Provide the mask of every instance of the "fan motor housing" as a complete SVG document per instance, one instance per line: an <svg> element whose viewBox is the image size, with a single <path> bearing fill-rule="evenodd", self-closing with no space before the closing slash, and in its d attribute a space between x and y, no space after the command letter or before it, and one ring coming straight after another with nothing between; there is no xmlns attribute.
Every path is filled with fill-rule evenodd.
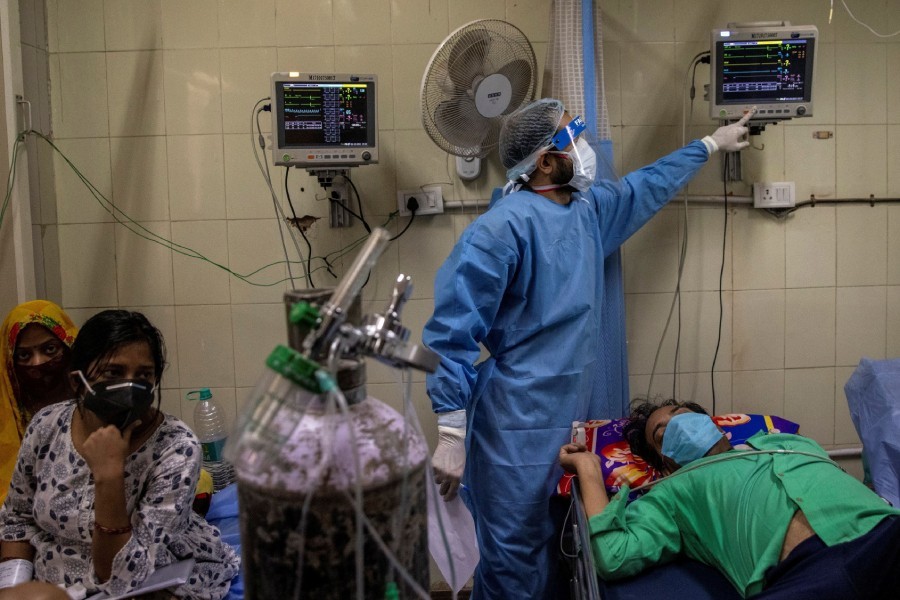
<svg viewBox="0 0 900 600"><path fill-rule="evenodd" d="M505 113L510 103L512 95L512 87L508 78L502 74L498 73L494 73L483 79L478 83L475 92L475 104L478 111L482 116L490 118L498 116Z"/></svg>

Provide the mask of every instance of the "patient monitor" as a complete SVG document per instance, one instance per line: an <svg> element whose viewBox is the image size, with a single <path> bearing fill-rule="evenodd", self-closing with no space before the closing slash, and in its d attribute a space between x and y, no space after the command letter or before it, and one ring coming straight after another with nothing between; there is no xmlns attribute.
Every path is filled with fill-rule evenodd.
<svg viewBox="0 0 900 600"><path fill-rule="evenodd" d="M313 170L343 168L378 163L376 104L376 75L320 73L276 72L271 75L273 127L273 156L275 165L294 166Z"/></svg>
<svg viewBox="0 0 900 600"><path fill-rule="evenodd" d="M709 98L711 118L729 121L738 120L755 105L758 109L751 121L775 122L798 117L808 117L813 115L813 82L818 31L813 25L793 26L787 21L759 23L729 23L727 28L712 30Z"/></svg>
<svg viewBox="0 0 900 600"><path fill-rule="evenodd" d="M349 168L378 162L378 132L376 104L377 77L373 74L277 72L271 75L271 109L273 116L272 150L274 164L287 167L305 168L323 188L333 188L330 194L330 226L335 227L347 227L351 225L350 214L342 200L349 197L346 187L349 182Z"/></svg>

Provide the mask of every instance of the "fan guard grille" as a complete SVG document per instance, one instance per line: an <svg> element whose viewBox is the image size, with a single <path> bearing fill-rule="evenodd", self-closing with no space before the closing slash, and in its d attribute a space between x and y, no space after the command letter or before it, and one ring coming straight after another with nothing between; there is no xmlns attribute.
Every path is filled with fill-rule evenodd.
<svg viewBox="0 0 900 600"><path fill-rule="evenodd" d="M467 157L484 157L497 146L503 118L534 98L536 84L536 61L533 48L521 30L506 21L489 19L474 21L457 29L436 49L423 76L421 94L421 107L424 128L434 142L443 150L453 155Z"/></svg>

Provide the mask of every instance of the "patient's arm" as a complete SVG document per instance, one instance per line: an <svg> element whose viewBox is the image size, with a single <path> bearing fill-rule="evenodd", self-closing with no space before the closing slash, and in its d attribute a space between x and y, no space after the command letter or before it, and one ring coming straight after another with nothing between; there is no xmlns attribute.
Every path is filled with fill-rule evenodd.
<svg viewBox="0 0 900 600"><path fill-rule="evenodd" d="M582 499L588 519L600 513L608 506L609 500L604 486L603 477L598 456L592 452L588 452L583 444L567 444L561 447L559 454L559 460L561 465L567 472L576 474L579 480Z"/></svg>

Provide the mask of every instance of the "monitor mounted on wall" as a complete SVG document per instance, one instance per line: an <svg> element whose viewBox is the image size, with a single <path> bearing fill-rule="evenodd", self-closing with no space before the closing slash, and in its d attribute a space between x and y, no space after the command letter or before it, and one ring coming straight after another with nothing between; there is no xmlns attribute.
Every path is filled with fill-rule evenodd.
<svg viewBox="0 0 900 600"><path fill-rule="evenodd" d="M378 163L376 98L378 81L374 74L353 74L278 72L271 75L273 126L273 157L276 165L295 166L310 169L330 169Z"/></svg>
<svg viewBox="0 0 900 600"><path fill-rule="evenodd" d="M719 120L733 121L739 119L753 107L758 107L753 120L775 121L800 117L808 117L813 115L813 87L818 29L813 25L793 26L784 22L777 23L745 24L730 23L727 28L712 30L709 101L710 105L710 117Z"/></svg>

